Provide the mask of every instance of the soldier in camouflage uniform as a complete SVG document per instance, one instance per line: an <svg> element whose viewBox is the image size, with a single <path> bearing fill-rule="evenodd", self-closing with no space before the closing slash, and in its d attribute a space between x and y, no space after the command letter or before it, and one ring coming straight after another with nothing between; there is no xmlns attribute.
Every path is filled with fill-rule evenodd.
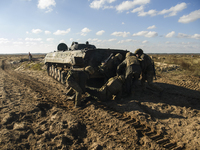
<svg viewBox="0 0 200 150"><path fill-rule="evenodd" d="M96 90L88 89L90 91L89 93L94 96L96 96L99 100L104 101L108 101L114 98L112 97L115 97L115 100L120 100L122 95L122 92L124 81L125 80L123 75L119 76L116 76L109 79L100 89Z"/></svg>
<svg viewBox="0 0 200 150"><path fill-rule="evenodd" d="M133 93L132 89L137 82L139 78L141 73L141 69L140 64L137 57L130 52L129 51L126 55L126 59L117 67L117 74L119 74L119 75L124 73L125 71L125 86L126 92L129 96L130 95L132 91Z"/></svg>
<svg viewBox="0 0 200 150"><path fill-rule="evenodd" d="M85 87L87 79L89 79L89 75L94 73L94 69L90 66L87 66L84 71L82 70L83 71L70 70L67 75L67 80L66 80L68 84L71 88L75 90L76 93L75 98L75 107L80 106L81 104L82 94L86 93L85 92Z"/></svg>
<svg viewBox="0 0 200 150"><path fill-rule="evenodd" d="M107 79L107 80L111 78L112 77L116 76L116 74L117 66L122 62L123 58L122 54L118 53L116 55L111 57L106 63L101 65L100 68L100 69Z"/></svg>
<svg viewBox="0 0 200 150"><path fill-rule="evenodd" d="M153 88L159 91L160 92L164 91L163 90L162 88L157 85L153 83L153 77L155 73L154 63L152 59L147 54L143 53L143 50L142 49L138 49L135 51L135 55L139 58L142 70L142 76L141 83L144 91L146 89L145 82L146 79L148 84L148 85Z"/></svg>

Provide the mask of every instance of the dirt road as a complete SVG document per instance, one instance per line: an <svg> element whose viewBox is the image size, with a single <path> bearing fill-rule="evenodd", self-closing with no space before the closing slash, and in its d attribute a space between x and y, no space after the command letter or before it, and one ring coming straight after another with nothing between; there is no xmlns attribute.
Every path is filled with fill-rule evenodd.
<svg viewBox="0 0 200 150"><path fill-rule="evenodd" d="M140 88L136 90L135 94L130 97L117 101L101 102L89 97L86 99L84 108L74 108L73 101L67 100L66 92L67 92L66 86L61 84L47 75L46 72L19 68L13 70L13 61L11 64L11 58L1 56L0 59L0 109L1 113L0 117L1 121L0 128L0 149L85 149L93 150L110 149L124 150L129 149L200 149L200 87L199 78L186 76L172 77L166 74L160 75L156 81L165 90L161 97L155 92L149 89L144 94ZM22 64L27 62L18 62L17 67ZM42 61L42 58L35 62L37 63Z"/></svg>

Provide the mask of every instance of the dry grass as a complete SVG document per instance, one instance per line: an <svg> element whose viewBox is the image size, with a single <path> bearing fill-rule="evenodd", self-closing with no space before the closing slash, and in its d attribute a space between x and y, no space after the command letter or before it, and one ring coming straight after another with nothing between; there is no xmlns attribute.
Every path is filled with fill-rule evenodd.
<svg viewBox="0 0 200 150"><path fill-rule="evenodd" d="M200 77L200 56L199 54L193 55L188 55L184 54L180 55L176 54L178 55L168 54L170 55L152 55L155 62L159 62L167 64L175 64L180 66L179 72L181 70L188 75L192 75L195 76Z"/></svg>

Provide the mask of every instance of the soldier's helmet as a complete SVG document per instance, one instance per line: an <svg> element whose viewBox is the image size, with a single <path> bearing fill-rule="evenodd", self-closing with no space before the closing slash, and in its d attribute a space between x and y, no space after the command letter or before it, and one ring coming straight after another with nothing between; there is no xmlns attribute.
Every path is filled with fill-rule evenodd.
<svg viewBox="0 0 200 150"><path fill-rule="evenodd" d="M119 58L120 62L123 58L122 54L118 53L114 56L117 58Z"/></svg>
<svg viewBox="0 0 200 150"><path fill-rule="evenodd" d="M93 74L95 72L93 67L89 66L88 65L85 69L85 71L90 72L88 73Z"/></svg>
<svg viewBox="0 0 200 150"><path fill-rule="evenodd" d="M135 54L143 54L143 50L139 48L140 49L135 50Z"/></svg>

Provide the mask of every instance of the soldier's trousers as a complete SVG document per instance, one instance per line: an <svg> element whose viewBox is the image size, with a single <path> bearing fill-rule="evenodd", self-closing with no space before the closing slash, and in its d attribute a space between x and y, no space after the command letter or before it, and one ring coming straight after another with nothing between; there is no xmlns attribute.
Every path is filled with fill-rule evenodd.
<svg viewBox="0 0 200 150"><path fill-rule="evenodd" d="M108 87L105 87L103 90L99 91L99 97L100 101L108 101L112 99L112 94L108 89Z"/></svg>
<svg viewBox="0 0 200 150"><path fill-rule="evenodd" d="M69 82L68 80L68 85L73 89L76 91L75 104L75 106L77 106L81 105L81 101L82 93L83 93L81 88L77 82L75 81L70 80Z"/></svg>
<svg viewBox="0 0 200 150"><path fill-rule="evenodd" d="M135 86L132 84L136 83L136 79L137 81L138 79L140 75L141 74L135 73L131 73L133 74L129 74L126 79L125 81L126 89L127 94L130 95L132 91L132 88Z"/></svg>
<svg viewBox="0 0 200 150"><path fill-rule="evenodd" d="M154 83L153 82L153 71L149 71L147 72L142 74L142 77L141 82L143 90L147 89L146 88L145 84L145 80L147 80L148 85L152 88L158 90L160 92L164 90L159 86Z"/></svg>

